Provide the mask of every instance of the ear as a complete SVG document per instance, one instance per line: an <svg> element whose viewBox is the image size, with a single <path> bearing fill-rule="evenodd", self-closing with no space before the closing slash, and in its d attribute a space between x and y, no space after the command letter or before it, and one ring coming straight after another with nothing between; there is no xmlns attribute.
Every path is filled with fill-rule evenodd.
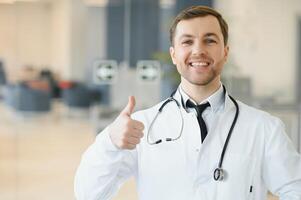
<svg viewBox="0 0 301 200"><path fill-rule="evenodd" d="M224 47L224 57L225 61L227 61L229 53L229 46L228 45Z"/></svg>
<svg viewBox="0 0 301 200"><path fill-rule="evenodd" d="M172 45L169 49L171 58L174 65L176 65L175 51L174 47Z"/></svg>

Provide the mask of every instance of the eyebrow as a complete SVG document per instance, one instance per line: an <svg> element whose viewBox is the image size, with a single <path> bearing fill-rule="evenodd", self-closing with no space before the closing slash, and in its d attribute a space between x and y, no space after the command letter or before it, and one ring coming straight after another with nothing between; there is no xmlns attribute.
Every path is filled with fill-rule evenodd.
<svg viewBox="0 0 301 200"><path fill-rule="evenodd" d="M189 34L184 34L180 36L179 39L186 38L191 38L195 37Z"/></svg>
<svg viewBox="0 0 301 200"><path fill-rule="evenodd" d="M211 36L215 37L219 39L218 35L214 33L206 33L204 37L211 37Z"/></svg>
<svg viewBox="0 0 301 200"><path fill-rule="evenodd" d="M208 33L207 33L203 36L206 37L214 37L220 40L219 36L217 34L210 32ZM181 35L179 39L186 38L193 38L194 36L190 34L184 34L182 35Z"/></svg>

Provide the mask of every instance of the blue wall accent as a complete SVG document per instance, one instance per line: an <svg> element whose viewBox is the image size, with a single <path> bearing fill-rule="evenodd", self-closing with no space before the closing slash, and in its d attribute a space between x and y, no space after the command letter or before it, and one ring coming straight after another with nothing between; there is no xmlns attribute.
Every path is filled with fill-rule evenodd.
<svg viewBox="0 0 301 200"><path fill-rule="evenodd" d="M159 5L158 0L131 0L130 29L130 65L135 67L137 60L142 59L151 59L154 52L159 49ZM124 52L124 23L125 5L124 1L107 6L107 17L107 58L110 59L115 59L119 62L124 60L123 56Z"/></svg>
<svg viewBox="0 0 301 200"><path fill-rule="evenodd" d="M176 7L176 11L177 13L182 10L188 7L196 5L202 5L206 6L213 7L213 0L177 0Z"/></svg>

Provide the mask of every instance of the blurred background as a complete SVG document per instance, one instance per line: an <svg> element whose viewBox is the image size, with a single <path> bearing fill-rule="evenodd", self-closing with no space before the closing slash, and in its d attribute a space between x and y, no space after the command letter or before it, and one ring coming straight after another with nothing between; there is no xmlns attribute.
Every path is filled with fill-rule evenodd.
<svg viewBox="0 0 301 200"><path fill-rule="evenodd" d="M298 151L301 151L300 121L301 99L301 0L160 0L0 0L0 200L73 199L73 178L82 153L93 141L98 132L111 122L127 102L128 95L136 95L137 109L146 108L167 97L180 81L169 57L169 27L175 15L182 9L192 5L206 5L219 9L230 26L229 34L230 58L224 69L223 82L234 97L253 106L268 111L281 118L286 126L287 133ZM129 180L114 199L133 200L137 199L134 180Z"/></svg>

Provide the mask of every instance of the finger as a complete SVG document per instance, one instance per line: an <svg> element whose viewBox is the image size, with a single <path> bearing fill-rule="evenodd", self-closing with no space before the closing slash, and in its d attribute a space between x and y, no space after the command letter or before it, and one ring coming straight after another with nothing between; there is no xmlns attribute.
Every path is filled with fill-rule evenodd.
<svg viewBox="0 0 301 200"><path fill-rule="evenodd" d="M139 138L139 139L143 137L144 135L143 131L137 130L138 129L135 129L131 130L131 131L128 135L128 137L134 137Z"/></svg>
<svg viewBox="0 0 301 200"><path fill-rule="evenodd" d="M129 137L128 139L127 137L127 143L131 145L136 145L140 143L140 138L133 137Z"/></svg>
<svg viewBox="0 0 301 200"><path fill-rule="evenodd" d="M126 115L129 116L132 114L136 103L135 98L134 96L129 96L128 104L126 106L121 113Z"/></svg>
<svg viewBox="0 0 301 200"><path fill-rule="evenodd" d="M136 120L132 120L132 126L135 130L136 129L143 131L144 129L144 124L141 122Z"/></svg>
<svg viewBox="0 0 301 200"><path fill-rule="evenodd" d="M127 149L132 150L136 148L136 145L128 144L127 147Z"/></svg>
<svg viewBox="0 0 301 200"><path fill-rule="evenodd" d="M128 143L126 143L122 145L121 148L122 149L135 149L136 145Z"/></svg>

